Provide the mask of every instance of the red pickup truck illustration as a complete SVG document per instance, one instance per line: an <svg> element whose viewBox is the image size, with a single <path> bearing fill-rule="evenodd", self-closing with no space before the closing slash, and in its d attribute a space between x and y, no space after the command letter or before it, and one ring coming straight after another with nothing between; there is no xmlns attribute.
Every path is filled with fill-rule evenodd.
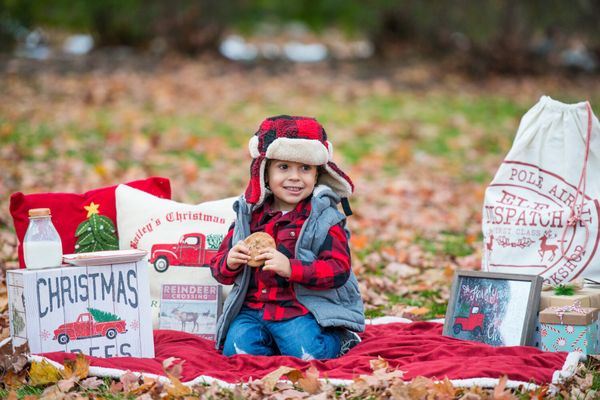
<svg viewBox="0 0 600 400"><path fill-rule="evenodd" d="M61 344L65 344L72 340L92 337L105 336L109 339L114 339L118 333L124 333L127 331L126 326L126 321L120 319L101 322L97 322L92 314L93 313L81 313L75 322L66 323L59 326L54 332L53 340L57 340Z"/></svg>
<svg viewBox="0 0 600 400"><path fill-rule="evenodd" d="M472 331L475 336L479 336L483 330L483 325L485 314L480 312L479 306L475 305L470 307L470 314L466 317L458 316L454 318L453 332L457 335L462 331Z"/></svg>
<svg viewBox="0 0 600 400"><path fill-rule="evenodd" d="M208 266L211 259L215 256L223 238L223 235L208 235L208 237L200 233L187 233L182 236L177 244L154 244L151 249L151 254L149 262L154 265L156 272L164 272L168 269L170 265L179 266Z"/></svg>

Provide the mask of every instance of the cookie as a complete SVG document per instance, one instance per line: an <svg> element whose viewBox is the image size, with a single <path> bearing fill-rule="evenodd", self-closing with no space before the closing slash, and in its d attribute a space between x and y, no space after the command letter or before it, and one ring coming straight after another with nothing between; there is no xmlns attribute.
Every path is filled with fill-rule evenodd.
<svg viewBox="0 0 600 400"><path fill-rule="evenodd" d="M272 236L267 233L263 232L255 232L249 236L244 240L245 244L249 247L251 260L247 262L247 265L254 267L259 267L263 265L265 260L254 260L259 255L259 251L265 248L272 247L274 248L276 244Z"/></svg>

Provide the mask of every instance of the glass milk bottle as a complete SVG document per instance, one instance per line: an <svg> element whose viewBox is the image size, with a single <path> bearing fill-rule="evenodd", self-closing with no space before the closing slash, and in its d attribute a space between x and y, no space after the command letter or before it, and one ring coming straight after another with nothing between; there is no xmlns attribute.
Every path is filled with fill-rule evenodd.
<svg viewBox="0 0 600 400"><path fill-rule="evenodd" d="M29 209L29 216L30 222L24 238L23 246L26 268L31 269L35 269L49 267L59 267L62 263L62 244L59 235L51 221L50 208Z"/></svg>

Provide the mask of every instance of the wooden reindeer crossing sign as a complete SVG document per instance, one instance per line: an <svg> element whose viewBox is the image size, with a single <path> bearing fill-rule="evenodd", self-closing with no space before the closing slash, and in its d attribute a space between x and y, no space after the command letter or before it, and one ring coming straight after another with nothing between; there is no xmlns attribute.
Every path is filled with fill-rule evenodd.
<svg viewBox="0 0 600 400"><path fill-rule="evenodd" d="M218 284L206 284L202 285L184 284L163 284L161 287L161 310L159 318L159 325L160 329L168 329L177 330L194 334L210 340L216 340L216 328L218 319L221 315L223 299L222 292L222 286Z"/></svg>
<svg viewBox="0 0 600 400"><path fill-rule="evenodd" d="M59 268L32 270L7 270L7 281L9 302L10 330L14 349L27 342L31 353L41 353L61 351L70 352L79 352L92 356L109 358L125 356L142 357L154 357L147 260L96 266L71 266Z"/></svg>

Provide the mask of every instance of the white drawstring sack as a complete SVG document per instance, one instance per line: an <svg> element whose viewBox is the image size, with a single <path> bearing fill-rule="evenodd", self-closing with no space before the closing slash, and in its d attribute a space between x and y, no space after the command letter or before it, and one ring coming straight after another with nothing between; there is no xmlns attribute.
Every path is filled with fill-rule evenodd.
<svg viewBox="0 0 600 400"><path fill-rule="evenodd" d="M565 104L545 96L523 116L512 147L486 191L482 217L482 228L484 240L482 269L486 271L542 275L545 284L556 285L580 278L600 281L599 229L600 205L600 126L588 102Z"/></svg>

